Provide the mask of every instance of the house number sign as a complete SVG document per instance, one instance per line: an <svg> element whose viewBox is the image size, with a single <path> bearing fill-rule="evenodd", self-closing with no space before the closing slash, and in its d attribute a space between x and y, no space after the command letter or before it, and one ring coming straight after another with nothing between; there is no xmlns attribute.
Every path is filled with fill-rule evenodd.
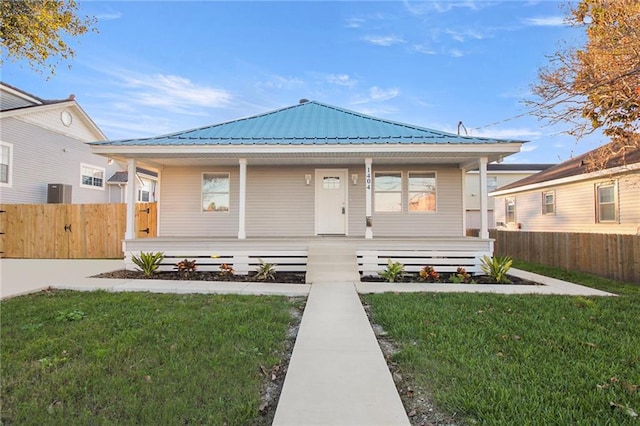
<svg viewBox="0 0 640 426"><path fill-rule="evenodd" d="M371 190L372 179L371 178L371 166L367 164L366 167L366 174L365 178L366 182L366 188L367 190Z"/></svg>

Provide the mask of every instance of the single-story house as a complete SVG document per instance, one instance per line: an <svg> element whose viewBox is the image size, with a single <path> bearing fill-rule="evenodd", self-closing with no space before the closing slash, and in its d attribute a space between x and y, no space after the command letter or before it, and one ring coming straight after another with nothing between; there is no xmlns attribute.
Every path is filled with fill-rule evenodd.
<svg viewBox="0 0 640 426"><path fill-rule="evenodd" d="M93 153L87 142L108 140L106 136L81 107L72 95L65 99L54 100L41 98L0 81L0 203L11 204L41 204L50 202L95 203L108 203L109 199L105 183L108 176L121 167L104 157Z"/></svg>
<svg viewBox="0 0 640 426"><path fill-rule="evenodd" d="M128 219L124 250L127 255L144 250L180 250L194 254L198 250L215 254L222 240L251 240L254 247L261 238L307 240L329 236L362 241L396 241L396 246L409 247L409 239L423 249L441 252L439 257L446 257L456 249L479 255L493 253L492 241L488 237L487 210L487 165L519 151L523 141L462 136L373 117L314 101L301 100L298 104L258 115L195 129L154 137L91 143L94 153L127 163L130 176L138 166L157 171L158 237L141 241L134 238L133 220L136 187L127 185ZM482 225L479 238L465 237L465 173L474 169L479 170L478 192L481 202Z"/></svg>
<svg viewBox="0 0 640 426"><path fill-rule="evenodd" d="M497 189L553 166L555 164L518 164L492 163L487 165L487 191L490 193ZM480 208L480 199L478 191L479 179L479 170L472 170L466 173L465 192L466 223L467 229L479 229L481 221ZM493 198L489 196L488 205L488 223L489 229L495 229L494 202Z"/></svg>
<svg viewBox="0 0 640 426"><path fill-rule="evenodd" d="M610 158L604 168L596 170L589 166L591 156L597 156L605 146L568 160L555 166L511 184L502 187L490 194L495 200L495 216L499 230L518 231L599 233L624 234L640 234L640 151L629 152L625 156L619 155Z"/></svg>

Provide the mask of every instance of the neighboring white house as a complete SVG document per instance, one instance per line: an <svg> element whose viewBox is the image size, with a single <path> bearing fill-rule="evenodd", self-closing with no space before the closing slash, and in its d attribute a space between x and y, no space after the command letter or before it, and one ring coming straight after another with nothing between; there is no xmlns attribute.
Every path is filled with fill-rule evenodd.
<svg viewBox="0 0 640 426"><path fill-rule="evenodd" d="M553 166L553 164L503 164L489 164L487 167L487 189L489 193L496 190L498 188L514 182ZM479 182L479 172L476 170L467 172L465 179L465 197L466 219L466 228L479 229L481 220L480 207L480 201L478 188ZM495 229L494 204L494 199L489 196L488 205L488 219L489 229Z"/></svg>
<svg viewBox="0 0 640 426"><path fill-rule="evenodd" d="M541 172L500 188L491 194L495 199L495 217L501 230L553 232L609 233L620 234L640 234L640 152L636 151L627 154L625 158L618 156L611 159L603 170L590 171L587 165L589 155L597 155L598 149L566 161Z"/></svg>
<svg viewBox="0 0 640 426"><path fill-rule="evenodd" d="M85 142L108 139L77 103L72 95L62 100L45 100L4 83L0 83L0 202L15 204L21 203L34 204L47 203L49 184L61 184L71 191L71 203L109 203L109 195L106 189L106 179L120 168L114 161L102 156L95 155Z"/></svg>
<svg viewBox="0 0 640 426"><path fill-rule="evenodd" d="M136 201L142 203L153 202L157 202L157 187L158 173L153 171L138 167L136 170ZM126 187L128 180L128 172L121 170L113 174L107 181L110 202L115 203L125 203Z"/></svg>

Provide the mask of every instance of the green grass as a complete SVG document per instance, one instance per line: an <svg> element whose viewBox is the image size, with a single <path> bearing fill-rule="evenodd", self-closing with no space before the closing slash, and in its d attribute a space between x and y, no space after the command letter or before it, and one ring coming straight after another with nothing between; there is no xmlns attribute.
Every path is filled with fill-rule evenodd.
<svg viewBox="0 0 640 426"><path fill-rule="evenodd" d="M542 265L516 260L514 260L513 267L535 273L590 287L622 295L636 295L640 296L640 284L636 284L618 281L586 273L574 271Z"/></svg>
<svg viewBox="0 0 640 426"><path fill-rule="evenodd" d="M513 425L638 425L640 420L633 418L631 409L640 415L640 296L603 297L523 296L479 294L380 294L363 296L364 302L371 305L372 321L381 325L401 350L392 358L414 389L427 389L438 408L470 424ZM612 410L610 402L617 404Z"/></svg>
<svg viewBox="0 0 640 426"><path fill-rule="evenodd" d="M268 369L281 362L288 325L293 321L289 310L300 303L281 297L264 297L217 295L173 295L138 293L75 292L58 291L6 300L1 303L1 424L197 424L238 425L250 423L258 414L263 378L259 371L261 365Z"/></svg>

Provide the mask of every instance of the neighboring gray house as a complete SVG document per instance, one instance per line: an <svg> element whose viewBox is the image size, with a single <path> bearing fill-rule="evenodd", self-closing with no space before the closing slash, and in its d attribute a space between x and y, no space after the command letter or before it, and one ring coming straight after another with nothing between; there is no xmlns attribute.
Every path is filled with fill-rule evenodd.
<svg viewBox="0 0 640 426"><path fill-rule="evenodd" d="M158 173L153 171L138 167L136 170L136 201L144 203L157 201L157 195L156 190L158 177ZM107 181L110 202L115 203L125 203L126 187L128 180L128 171L116 171Z"/></svg>
<svg viewBox="0 0 640 426"><path fill-rule="evenodd" d="M0 83L0 203L18 204L22 203L33 204L47 203L48 184L59 184L68 185L71 189L71 203L109 203L109 195L106 189L106 179L120 168L113 160L93 154L90 147L85 142L108 139L77 103L72 95L62 100L45 100L4 83Z"/></svg>
<svg viewBox="0 0 640 426"><path fill-rule="evenodd" d="M376 118L317 102L303 100L299 104L267 113L201 128L150 138L97 142L91 144L94 152L127 163L131 174L139 167L158 171L158 239L147 239L145 251L163 247L162 238L169 238L171 249L196 250L196 240L209 250L221 239L338 236L360 239L385 238L422 238L421 246L438 250L471 247L478 252L492 253L492 241L488 239L487 206L487 164L519 151L523 141L461 136ZM478 194L481 200L481 238L465 238L465 199L463 190L466 171L479 168ZM125 247L135 242L133 230L135 187L127 190L128 217Z"/></svg>
<svg viewBox="0 0 640 426"><path fill-rule="evenodd" d="M499 230L518 231L595 233L618 234L640 234L640 151L629 152L625 157L619 156L612 157L603 170L590 170L587 165L589 156L597 154L602 147L571 159L511 184L499 188L491 194L495 200L496 212L495 216Z"/></svg>
<svg viewBox="0 0 640 426"><path fill-rule="evenodd" d="M498 188L514 182L553 166L555 164L489 164L487 167L487 189L489 193L496 190ZM480 207L480 202L478 190L479 178L479 173L476 169L468 172L466 176L465 189L466 227L473 229L479 229L481 220ZM494 204L494 200L491 196L488 201L488 217L489 229L495 229Z"/></svg>

